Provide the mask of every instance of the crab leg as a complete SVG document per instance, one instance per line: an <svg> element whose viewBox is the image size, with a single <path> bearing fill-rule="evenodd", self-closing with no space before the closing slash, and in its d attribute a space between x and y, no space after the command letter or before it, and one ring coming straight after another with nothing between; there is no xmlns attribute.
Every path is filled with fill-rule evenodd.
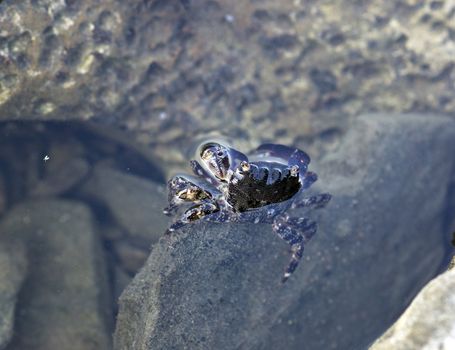
<svg viewBox="0 0 455 350"><path fill-rule="evenodd" d="M313 183L317 181L317 177L318 178L316 173L309 171L302 175L301 173L301 177L302 189L306 189L310 187Z"/></svg>
<svg viewBox="0 0 455 350"><path fill-rule="evenodd" d="M292 218L287 214L283 214L276 217L271 228L278 234L278 236L290 244L292 255L289 264L286 269L282 279L282 283L286 282L287 280L297 267L303 255L304 248L304 244L310 240L317 230L317 223L306 218Z"/></svg>
<svg viewBox="0 0 455 350"><path fill-rule="evenodd" d="M330 194L326 193L322 193L322 194L313 195L313 196L296 199L291 205L291 209L300 208L312 208L317 209L325 207L326 204L330 201L332 196Z"/></svg>

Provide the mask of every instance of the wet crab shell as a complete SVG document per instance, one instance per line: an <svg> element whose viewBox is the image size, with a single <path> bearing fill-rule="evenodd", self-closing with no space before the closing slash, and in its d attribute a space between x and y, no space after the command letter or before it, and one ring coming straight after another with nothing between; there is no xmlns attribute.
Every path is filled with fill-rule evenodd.
<svg viewBox="0 0 455 350"><path fill-rule="evenodd" d="M238 151L230 146L226 141L218 139L212 139L214 140L207 141L200 143L196 149L195 157L203 172L205 176L215 181L210 181L208 182L219 184L219 179L217 179L212 170L208 168L206 163L203 161L202 156L205 150L211 147L215 146L219 146L223 147L226 151L228 159L227 165L231 172L239 166L241 162L248 161L248 159L243 153ZM197 174L200 176L201 174Z"/></svg>
<svg viewBox="0 0 455 350"><path fill-rule="evenodd" d="M232 206L234 210L241 212L251 209L253 209L274 203L282 202L291 198L299 191L302 185L299 178L299 174L292 174L291 170L287 165L275 162L260 161L258 162L249 163L249 170L238 177L234 177L229 183L227 187L227 202Z"/></svg>

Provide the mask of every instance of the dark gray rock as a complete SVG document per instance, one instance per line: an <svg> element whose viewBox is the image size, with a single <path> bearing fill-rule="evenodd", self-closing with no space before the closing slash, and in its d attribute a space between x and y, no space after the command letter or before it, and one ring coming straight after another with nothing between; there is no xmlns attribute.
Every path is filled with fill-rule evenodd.
<svg viewBox="0 0 455 350"><path fill-rule="evenodd" d="M92 215L84 205L74 202L59 200L42 200L38 201L25 202L11 210L2 222L2 228L9 236L26 242L29 272L21 290L18 304L13 338L7 350L47 350L51 349L72 350L102 350L111 348L110 326L112 317L108 309L110 302L102 250L97 233L94 228Z"/></svg>
<svg viewBox="0 0 455 350"><path fill-rule="evenodd" d="M93 173L89 180L83 185L82 192L102 203L109 209L113 217L116 221L126 232L130 240L148 249L151 244L157 241L167 227L168 220L163 216L162 211L167 202L167 196L165 190L165 186L158 184L147 179L113 169L107 166L99 165L94 168Z"/></svg>
<svg viewBox="0 0 455 350"><path fill-rule="evenodd" d="M25 255L25 247L20 241L4 239L7 233L4 226L0 222L0 310L0 349L3 349L10 340L13 334L14 317L16 304L20 287L25 277L27 263Z"/></svg>
<svg viewBox="0 0 455 350"><path fill-rule="evenodd" d="M455 166L455 123L447 117L410 115L367 115L357 119L339 148L319 163L309 166L319 172L321 189L331 192L334 197L328 208L309 214L318 218L320 230L307 246L303 262L285 285L280 285L281 274L288 261L288 246L272 233L270 226L239 224L196 224L159 241L144 267L122 295L115 338L116 350L185 349L364 349L392 323L426 282L438 273L448 261L449 233L454 227L453 210L455 206L454 188Z"/></svg>

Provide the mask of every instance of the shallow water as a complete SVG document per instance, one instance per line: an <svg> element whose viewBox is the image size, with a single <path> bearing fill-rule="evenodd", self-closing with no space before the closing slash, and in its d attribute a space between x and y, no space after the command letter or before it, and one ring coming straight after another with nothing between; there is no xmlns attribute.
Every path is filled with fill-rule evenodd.
<svg viewBox="0 0 455 350"><path fill-rule="evenodd" d="M455 173L453 116L454 111L452 62L451 5L432 1L416 4L388 3L285 1L164 1L97 2L5 1L0 1L0 349L112 349L124 349L274 349L281 346L291 349L364 349L397 318L424 284L444 270L453 253ZM176 173L189 173L196 146L207 139L224 139L246 154L264 142L280 143L304 149L313 158L309 168L320 175L314 190L333 194L331 205L320 211L292 212L314 218L320 226L317 234L308 244L301 265L284 287L277 284L289 259L288 245L273 233L268 225L197 223L169 238L161 238L172 220L161 213L168 201L166 181ZM356 117L373 111L379 114Z"/></svg>

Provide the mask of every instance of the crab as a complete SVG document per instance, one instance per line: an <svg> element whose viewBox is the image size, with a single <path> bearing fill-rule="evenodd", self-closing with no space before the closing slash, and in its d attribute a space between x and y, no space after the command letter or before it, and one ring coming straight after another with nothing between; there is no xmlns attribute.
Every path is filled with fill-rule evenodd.
<svg viewBox="0 0 455 350"><path fill-rule="evenodd" d="M282 278L284 284L297 267L303 255L304 245L313 237L317 230L316 222L304 217L293 217L287 211L299 208L322 208L330 201L331 195L327 193L304 196L305 191L317 180L317 174L307 170L311 158L300 149L277 144L262 144L249 157L221 141L208 141L201 144L196 152L197 160L190 161L194 175L177 175L168 181L168 195L169 205L164 210L165 215L177 217L166 232L170 234L184 226L201 220L219 223L232 222L267 223L272 225L273 231L290 245L291 258Z"/></svg>

